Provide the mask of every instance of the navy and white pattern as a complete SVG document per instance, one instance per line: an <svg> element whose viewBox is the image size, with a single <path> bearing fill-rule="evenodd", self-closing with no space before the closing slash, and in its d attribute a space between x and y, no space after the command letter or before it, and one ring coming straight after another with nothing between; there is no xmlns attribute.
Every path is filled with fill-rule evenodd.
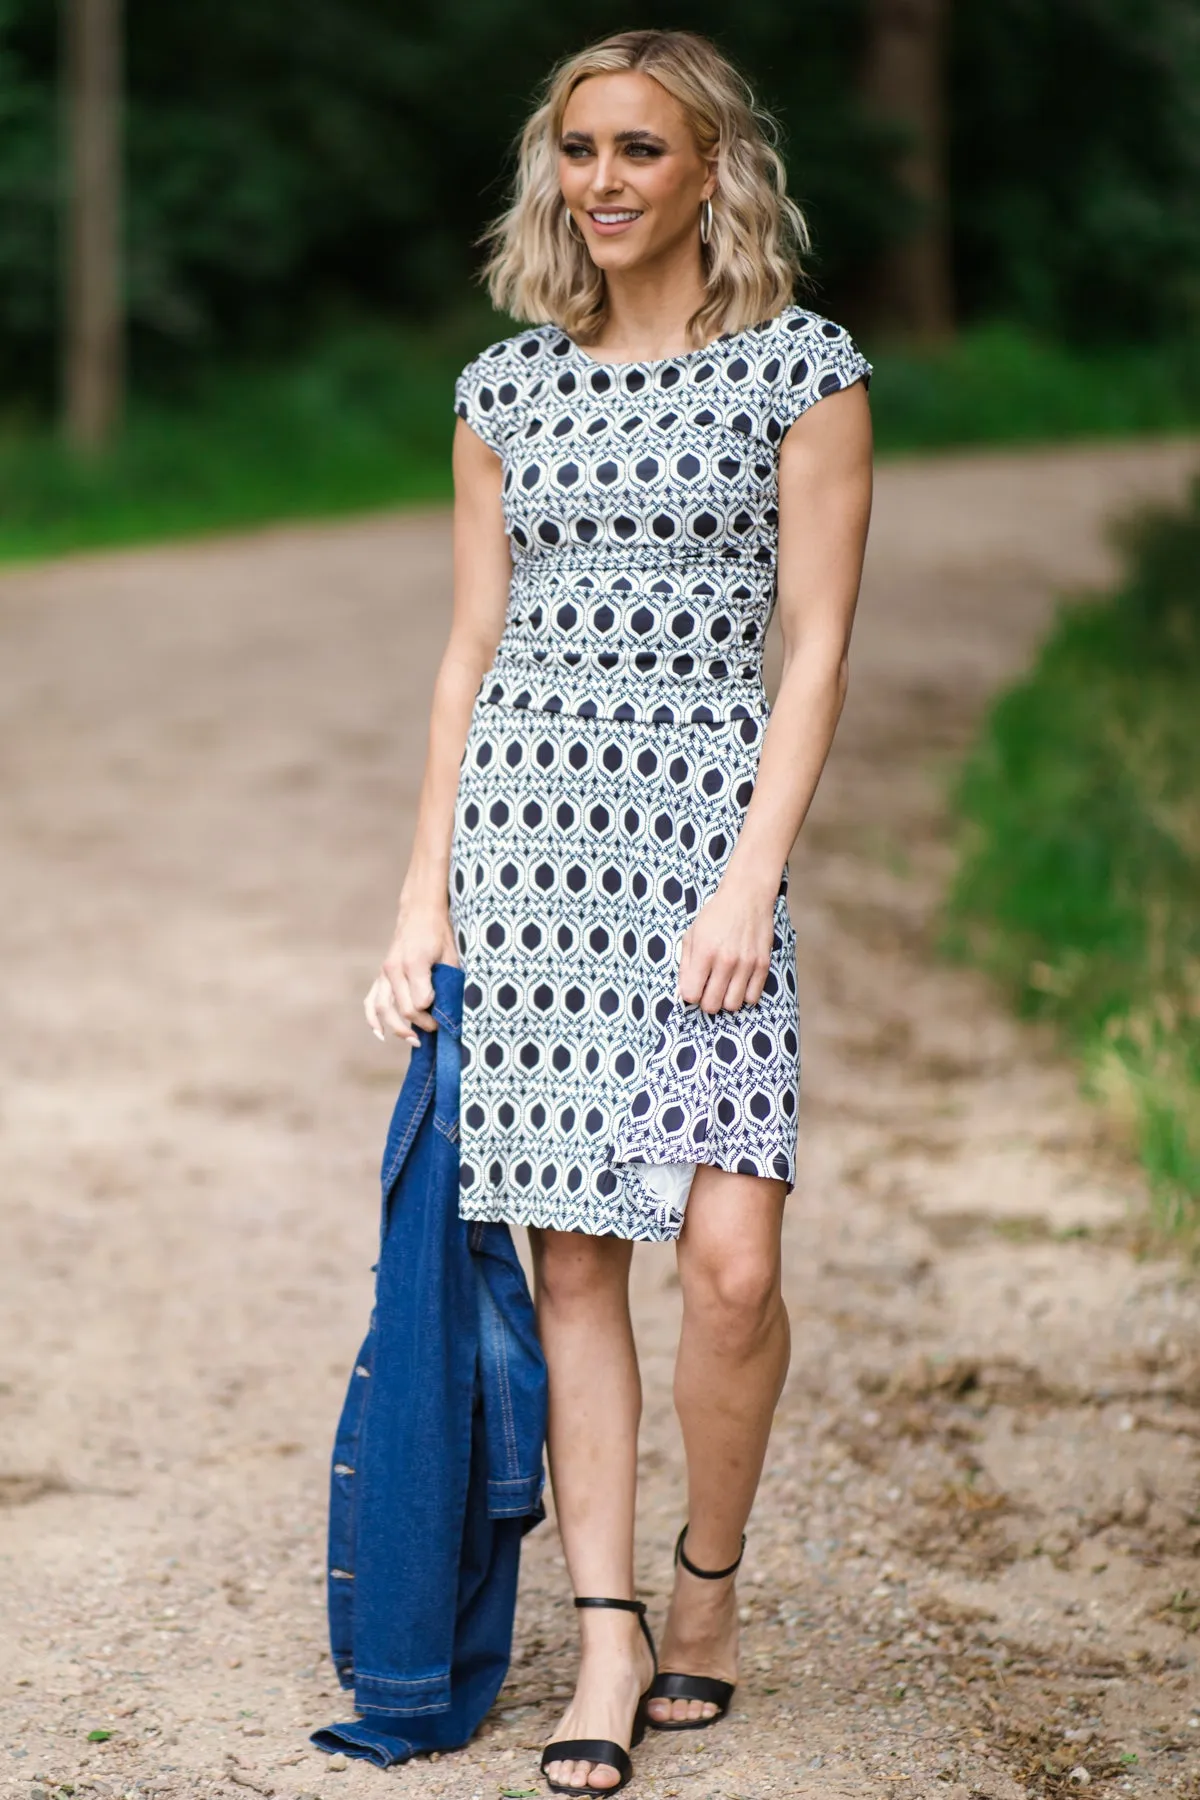
<svg viewBox="0 0 1200 1800"><path fill-rule="evenodd" d="M679 1235L690 1167L703 1164L794 1182L799 1056L794 934L781 880L769 980L759 1004L711 1017L678 999L677 973L682 935L722 876L753 789L769 709L762 684L762 645L776 596L779 446L788 427L818 399L870 376L870 367L842 327L793 305L770 322L669 360L603 365L551 325L494 345L461 374L456 411L503 460L504 511L514 565L504 633L477 700L460 771L451 864L451 914L465 972L460 1210L464 1216L660 1242Z"/></svg>

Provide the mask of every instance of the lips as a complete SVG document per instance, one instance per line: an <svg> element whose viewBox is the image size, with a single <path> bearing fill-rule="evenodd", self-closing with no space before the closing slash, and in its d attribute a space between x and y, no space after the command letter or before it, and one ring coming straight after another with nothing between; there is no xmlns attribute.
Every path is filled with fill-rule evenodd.
<svg viewBox="0 0 1200 1800"><path fill-rule="evenodd" d="M640 209L614 208L589 209L587 215L594 231L601 236L620 234L631 227L643 215Z"/></svg>

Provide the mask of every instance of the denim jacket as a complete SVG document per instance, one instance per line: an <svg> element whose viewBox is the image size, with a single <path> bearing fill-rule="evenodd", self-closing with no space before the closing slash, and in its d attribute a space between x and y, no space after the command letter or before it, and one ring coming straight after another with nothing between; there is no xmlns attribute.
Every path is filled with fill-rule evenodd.
<svg viewBox="0 0 1200 1800"><path fill-rule="evenodd" d="M463 974L448 964L433 969L435 1033L420 1033L389 1129L382 1167L383 1206L374 1309L368 1335L354 1367L333 1450L327 1595L333 1662L343 1687L353 1689L359 1721L313 1733L313 1743L390 1765L418 1751L455 1748L468 1740L493 1702L508 1670L521 1536L541 1519L547 1380L528 1290L507 1226L458 1219L458 1107Z"/></svg>

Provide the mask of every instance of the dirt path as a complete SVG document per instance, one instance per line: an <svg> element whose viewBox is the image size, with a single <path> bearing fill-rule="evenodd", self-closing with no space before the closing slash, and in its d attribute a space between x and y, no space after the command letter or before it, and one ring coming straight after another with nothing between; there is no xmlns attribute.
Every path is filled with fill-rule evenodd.
<svg viewBox="0 0 1200 1800"><path fill-rule="evenodd" d="M346 1713L323 1649L324 1469L336 1408L368 1308L376 1222L375 1163L399 1068L362 1027L358 1000L384 938L408 832L449 573L444 518L399 518L59 564L0 581L2 1304L0 1308L0 1773L17 1795L258 1794L368 1800L386 1779L418 1797L537 1792L536 1749L571 1678L569 1609L552 1525L529 1540L517 1657L503 1707L469 1751L383 1776L358 1764L341 1773L305 1746L308 1729ZM1061 587L1106 575L1098 522L1132 498L1178 490L1197 452L1180 445L892 465L883 472L849 713L794 875L806 1030L803 1175L787 1224L795 1357L747 1556L744 1681L737 1712L719 1732L650 1742L638 1759L638 1796L754 1800L766 1795L1001 1799L1066 1791L1072 1767L1114 1792L1200 1795L1196 1459L1200 1427L1200 1291L1178 1266L1134 1258L1128 1221L1142 1197L1044 1038L1011 1022L978 980L932 960L935 908L947 865L941 784L987 693L1028 657ZM670 1253L644 1251L635 1268L647 1381L641 1569L646 1595L661 1602L682 1497L668 1379L677 1308Z"/></svg>

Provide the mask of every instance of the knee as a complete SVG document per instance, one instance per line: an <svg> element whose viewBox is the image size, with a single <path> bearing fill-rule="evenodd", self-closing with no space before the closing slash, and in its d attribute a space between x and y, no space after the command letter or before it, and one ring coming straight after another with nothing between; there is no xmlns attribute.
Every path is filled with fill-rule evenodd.
<svg viewBox="0 0 1200 1800"><path fill-rule="evenodd" d="M532 1235L536 1293L539 1309L555 1313L572 1313L610 1305L613 1294L623 1292L628 1264L627 1248L616 1240L592 1238L576 1233L542 1230Z"/></svg>
<svg viewBox="0 0 1200 1800"><path fill-rule="evenodd" d="M719 1255L697 1257L680 1273L685 1306L716 1345L732 1352L750 1352L761 1344L777 1325L783 1310L778 1259L749 1251L726 1249Z"/></svg>

